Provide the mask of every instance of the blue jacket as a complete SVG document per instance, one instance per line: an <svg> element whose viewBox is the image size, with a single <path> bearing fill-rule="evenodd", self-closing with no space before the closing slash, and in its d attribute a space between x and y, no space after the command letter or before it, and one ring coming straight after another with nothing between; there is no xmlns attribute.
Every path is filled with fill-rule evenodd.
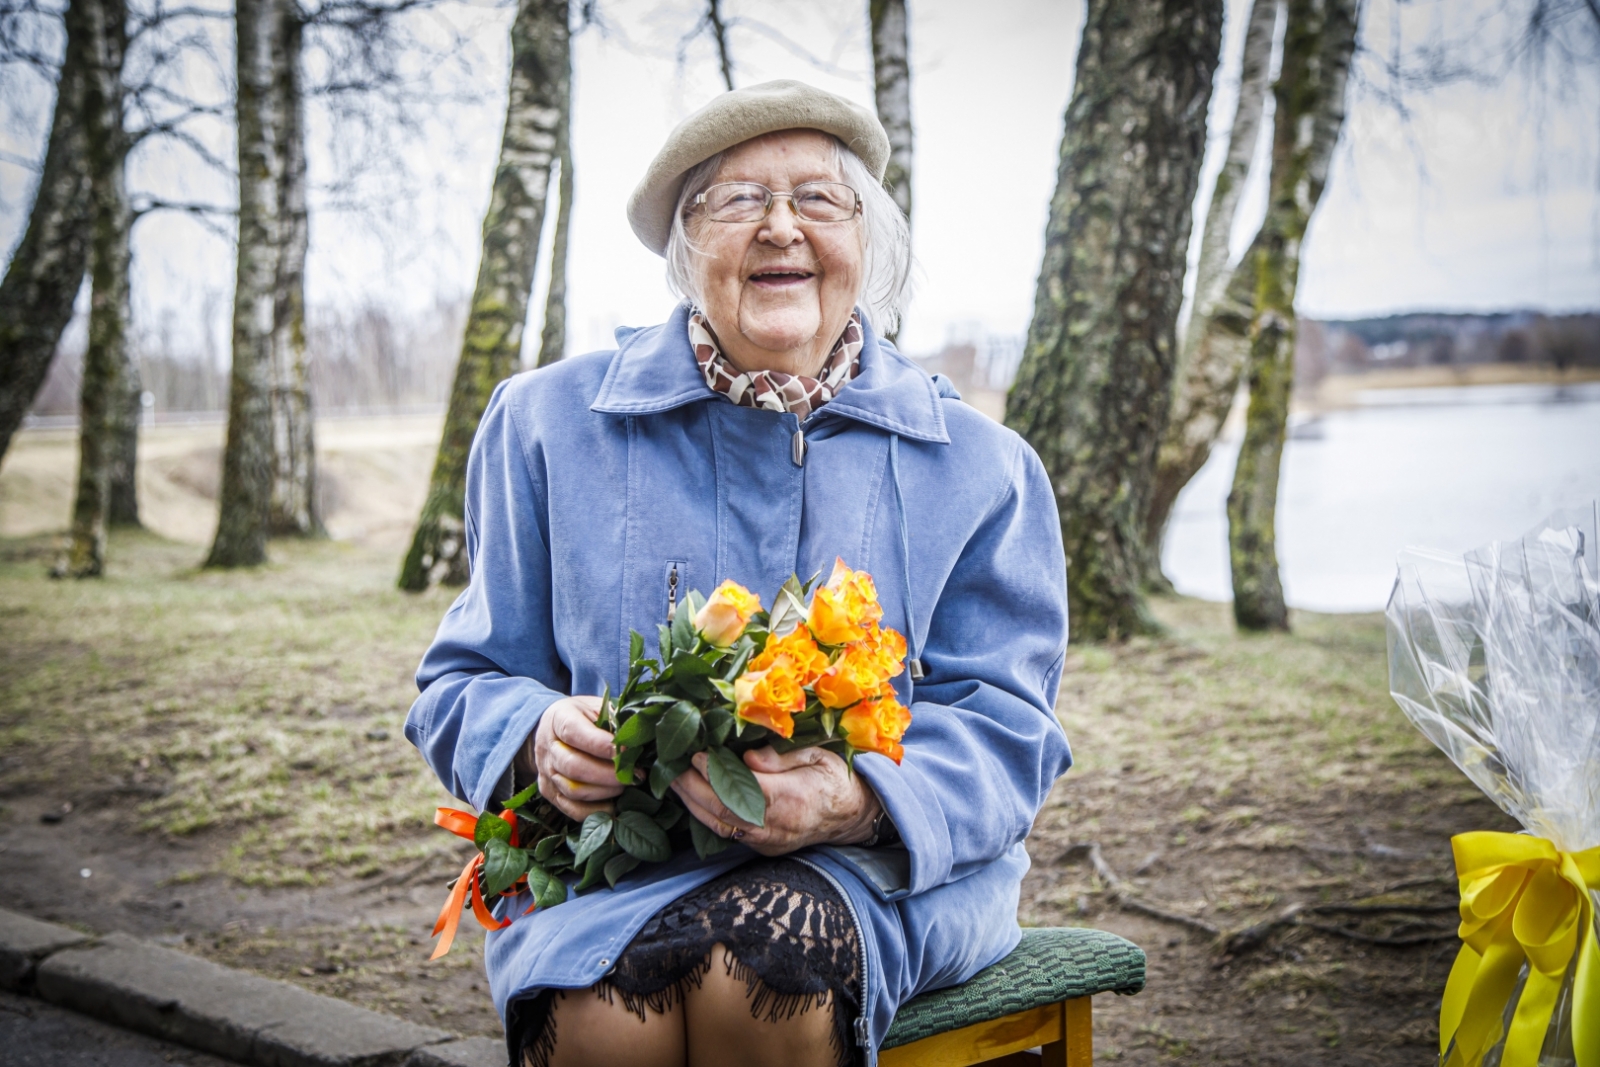
<svg viewBox="0 0 1600 1067"><path fill-rule="evenodd" d="M913 684L907 671L896 682L913 715L901 764L867 753L855 763L902 834L904 850L825 847L796 854L834 879L854 909L865 952L864 1013L854 1031L872 1061L899 1005L924 990L960 983L1016 946L1019 886L1029 863L1022 841L1071 752L1053 710L1068 637L1065 568L1056 503L1042 463L1020 437L983 417L868 330L858 377L800 427L795 416L735 406L705 386L686 336L686 305L661 327L619 332L619 349L575 358L502 382L488 405L470 452L465 511L472 580L448 611L416 674L420 694L405 730L450 792L481 810L503 791L514 755L555 699L619 688L626 669L630 628L652 640L666 614L673 567L684 591L734 579L768 601L789 574L826 573L836 556L874 576L888 625L901 630L927 673ZM526 899L501 905L516 921L487 939L486 966L497 1009L538 989L590 987L655 911L753 855L737 845L707 862L689 854L638 869L620 882L523 917Z"/></svg>

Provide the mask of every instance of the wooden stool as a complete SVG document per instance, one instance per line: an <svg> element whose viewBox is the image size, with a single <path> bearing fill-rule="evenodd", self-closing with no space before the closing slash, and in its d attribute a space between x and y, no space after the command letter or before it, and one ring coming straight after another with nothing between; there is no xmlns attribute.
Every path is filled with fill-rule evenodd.
<svg viewBox="0 0 1600 1067"><path fill-rule="evenodd" d="M1138 993L1145 983L1145 955L1141 949L1117 935L1085 928L1025 929L1014 952L960 986L924 993L900 1008L880 1050L879 1067L969 1067L976 1064L1049 1067L1088 1067L1093 1061L1091 996L1101 992ZM1042 1057L1028 1052L1038 1046Z"/></svg>

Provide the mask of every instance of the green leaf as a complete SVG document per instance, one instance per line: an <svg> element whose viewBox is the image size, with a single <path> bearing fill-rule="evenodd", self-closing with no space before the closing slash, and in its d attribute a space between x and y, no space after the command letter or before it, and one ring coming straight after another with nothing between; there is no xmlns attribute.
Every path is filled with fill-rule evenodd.
<svg viewBox="0 0 1600 1067"><path fill-rule="evenodd" d="M649 773L649 785L651 793L658 798L664 797L674 780L690 766L689 758L683 758L678 760L672 761L658 759L652 766Z"/></svg>
<svg viewBox="0 0 1600 1067"><path fill-rule="evenodd" d="M584 875L573 891L580 893L598 883L603 875L604 865L619 852L615 842L609 840L600 849L590 856L584 869Z"/></svg>
<svg viewBox="0 0 1600 1067"><path fill-rule="evenodd" d="M675 681L684 695L695 701L704 702L714 699L716 692L712 687L708 678L690 674L679 679L675 677Z"/></svg>
<svg viewBox="0 0 1600 1067"><path fill-rule="evenodd" d="M542 908L553 907L566 901L568 894L567 886L557 877L535 866L528 871L529 887L537 907Z"/></svg>
<svg viewBox="0 0 1600 1067"><path fill-rule="evenodd" d="M661 862L671 857L671 849L667 834L647 815L636 810L620 813L615 822L616 842L625 852L642 860L652 862Z"/></svg>
<svg viewBox="0 0 1600 1067"><path fill-rule="evenodd" d="M726 740L734 725L735 717L731 709L720 707L715 707L704 712L702 718L708 740L715 745L722 745Z"/></svg>
<svg viewBox="0 0 1600 1067"><path fill-rule="evenodd" d="M627 788L617 798L616 805L618 812L639 811L647 815L653 815L662 807L662 802L641 788Z"/></svg>
<svg viewBox="0 0 1600 1067"><path fill-rule="evenodd" d="M697 738L701 723L701 715L698 709L688 702L680 701L671 706L662 717L656 729L656 739L658 758L668 760L676 760L690 751Z"/></svg>
<svg viewBox="0 0 1600 1067"><path fill-rule="evenodd" d="M679 605L672 622L672 642L674 649L692 649L697 641L697 635L692 622L696 612L688 607L689 597L685 597L685 602ZM690 597L697 594L690 593Z"/></svg>
<svg viewBox="0 0 1600 1067"><path fill-rule="evenodd" d="M629 653L630 665L636 665L643 659L644 641L642 635L635 631L630 629L629 646Z"/></svg>
<svg viewBox="0 0 1600 1067"><path fill-rule="evenodd" d="M510 847L504 839L494 838L488 842L484 852L483 876L485 881L484 890L486 896L495 896L512 886L529 868L529 855L524 849Z"/></svg>
<svg viewBox="0 0 1600 1067"><path fill-rule="evenodd" d="M655 738L656 724L654 717L640 713L636 713L626 720L617 731L614 737L615 744L620 747L636 747L647 743Z"/></svg>
<svg viewBox="0 0 1600 1067"><path fill-rule="evenodd" d="M709 782L717 796L729 810L742 819L757 826L764 826L766 801L759 782L739 755L724 747L713 747L709 753Z"/></svg>
<svg viewBox="0 0 1600 1067"><path fill-rule="evenodd" d="M583 822L578 844L574 849L574 865L581 865L588 859L610 839L614 823L613 815L602 811L591 813Z"/></svg>
<svg viewBox="0 0 1600 1067"><path fill-rule="evenodd" d="M548 863L559 847L565 842L565 838L560 835L550 835L537 842L533 851L534 860L538 863L543 864Z"/></svg>
<svg viewBox="0 0 1600 1067"><path fill-rule="evenodd" d="M673 651L673 633L670 625L658 625L658 636L659 654L663 665L669 660Z"/></svg>
<svg viewBox="0 0 1600 1067"><path fill-rule="evenodd" d="M697 855L702 859L706 859L726 849L730 843L727 839L722 838L697 819L692 819L690 823L691 837Z"/></svg>
<svg viewBox="0 0 1600 1067"><path fill-rule="evenodd" d="M506 801L503 806L505 810L515 811L539 795L538 783L536 782L522 791L517 793Z"/></svg>
<svg viewBox="0 0 1600 1067"><path fill-rule="evenodd" d="M625 853L614 857L605 864L603 869L604 875L609 886L615 888L617 881L623 876L638 866L641 861L636 857Z"/></svg>
<svg viewBox="0 0 1600 1067"><path fill-rule="evenodd" d="M770 613L768 627L772 634L781 637L791 632L807 615L807 608L804 601L806 593L797 576L792 575L779 590Z"/></svg>
<svg viewBox="0 0 1600 1067"><path fill-rule="evenodd" d="M664 831L670 831L686 814L686 810L677 804L665 804L652 816L657 826Z"/></svg>
<svg viewBox="0 0 1600 1067"><path fill-rule="evenodd" d="M479 815L474 832L474 844L483 851L490 840L498 839L508 843L512 833L512 826L498 815L485 812Z"/></svg>
<svg viewBox="0 0 1600 1067"><path fill-rule="evenodd" d="M634 769L630 760L628 765L617 769L615 773L619 783L623 785L630 785L634 784L635 778Z"/></svg>
<svg viewBox="0 0 1600 1067"><path fill-rule="evenodd" d="M682 679L689 677L704 677L713 674L713 667L704 657L680 649L674 653L672 664L675 678Z"/></svg>

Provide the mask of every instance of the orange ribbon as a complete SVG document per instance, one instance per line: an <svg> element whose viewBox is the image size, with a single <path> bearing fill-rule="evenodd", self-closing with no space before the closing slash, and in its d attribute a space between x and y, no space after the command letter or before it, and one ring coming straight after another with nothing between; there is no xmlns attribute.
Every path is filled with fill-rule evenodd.
<svg viewBox="0 0 1600 1067"><path fill-rule="evenodd" d="M480 850L472 856L457 879L433 929L432 936L442 935L429 960L445 956L452 944L470 891L473 914L482 927L488 930L500 930L510 925L511 919L496 920L485 902L479 877L484 858ZM436 809L435 824L469 841L475 841L476 816L458 809L441 807ZM511 845L516 848L518 832L515 814L509 811L499 814L511 827ZM513 895L514 887L502 895Z"/></svg>

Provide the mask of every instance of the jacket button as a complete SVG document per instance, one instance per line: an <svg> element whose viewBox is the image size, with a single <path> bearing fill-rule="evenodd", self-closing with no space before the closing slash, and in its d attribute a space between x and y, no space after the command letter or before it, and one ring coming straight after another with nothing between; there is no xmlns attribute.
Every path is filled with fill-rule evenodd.
<svg viewBox="0 0 1600 1067"><path fill-rule="evenodd" d="M600 960L600 965L603 967L608 967L611 962L608 958L604 958Z"/></svg>

